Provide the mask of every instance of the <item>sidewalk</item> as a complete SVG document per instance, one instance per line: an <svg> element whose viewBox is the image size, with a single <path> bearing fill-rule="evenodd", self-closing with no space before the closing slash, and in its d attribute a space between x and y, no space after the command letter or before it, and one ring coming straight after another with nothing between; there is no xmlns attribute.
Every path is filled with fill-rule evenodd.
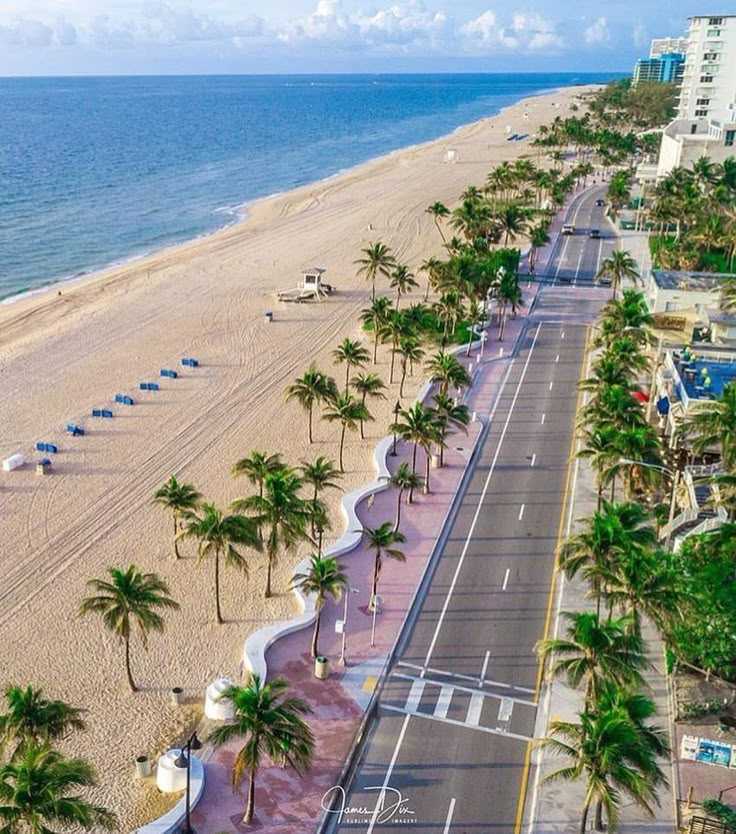
<svg viewBox="0 0 736 834"><path fill-rule="evenodd" d="M205 793L191 819L198 834L243 831L260 831L278 834L305 834L314 830L322 815L321 796L337 781L355 733L404 618L455 495L471 452L483 426L481 422L471 423L468 434L451 435L443 468L431 470L431 495L416 494L413 506L402 505L401 529L407 540L401 547L407 557L404 564L385 558L379 582L382 609L376 619L375 647L370 646L372 616L368 609L374 553L362 545L342 558L353 588L359 591L349 597L346 670L338 665L341 637L335 633L335 621L342 618L344 601L327 604L323 613L319 650L331 659L332 673L326 682L313 678L313 661L310 656L311 627L277 641L266 654L270 678L283 676L291 683L290 694L306 701L314 711L308 719L317 743L311 770L301 779L291 770L268 764L259 769L256 786L256 811L253 824L246 828L241 822L245 806L246 786L233 793L230 781L231 768L240 745L237 741L216 751L207 765ZM465 399L469 409L486 418L500 390L508 368L507 357L524 326L524 316L508 320L503 343L498 343L496 325L489 326L484 356ZM396 490L389 489L359 504L358 515L363 524L372 528L395 519L397 502ZM402 461L411 459L411 447L398 443L398 456L388 459L392 473ZM475 369L480 349L475 346L471 354ZM423 467L424 456L420 449L417 467ZM527 310L531 304L531 292L527 294ZM458 357L466 363L464 352Z"/></svg>
<svg viewBox="0 0 736 834"><path fill-rule="evenodd" d="M527 799L527 818L530 822L524 834L578 834L585 789L585 781L542 783L544 777L569 764L569 760L538 749L532 756L536 765L532 789ZM656 819L652 820L637 806L625 799L621 809L620 834L672 834L676 831L673 795L677 785L673 781L673 760L660 762L670 785L660 790L660 806L656 810ZM672 726L662 644L654 627L645 621L642 631L648 647L647 656L653 667L644 674L649 696L656 702L657 714L653 722L667 730ZM535 737L546 736L549 722L553 720L575 721L582 706L582 693L572 689L561 679L549 680L538 713ZM597 497L593 473L587 464L578 460L574 463L572 495L566 523L565 538L580 527L577 520L595 511ZM560 611L590 610L594 601L586 597L587 585L579 581L570 582L559 573L557 579L555 616L552 637L559 637L565 625L559 618ZM594 813L592 808L588 820L589 830L593 830Z"/></svg>

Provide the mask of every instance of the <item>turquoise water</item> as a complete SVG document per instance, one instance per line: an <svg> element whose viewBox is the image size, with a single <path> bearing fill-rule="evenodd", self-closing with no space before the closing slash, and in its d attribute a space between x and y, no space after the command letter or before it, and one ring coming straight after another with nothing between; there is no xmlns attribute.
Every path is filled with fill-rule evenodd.
<svg viewBox="0 0 736 834"><path fill-rule="evenodd" d="M433 139L534 93L572 84L606 81L611 74L512 74L504 75L265 76L0 79L0 298L84 273L214 231L234 221L246 202L321 179L397 148Z"/></svg>

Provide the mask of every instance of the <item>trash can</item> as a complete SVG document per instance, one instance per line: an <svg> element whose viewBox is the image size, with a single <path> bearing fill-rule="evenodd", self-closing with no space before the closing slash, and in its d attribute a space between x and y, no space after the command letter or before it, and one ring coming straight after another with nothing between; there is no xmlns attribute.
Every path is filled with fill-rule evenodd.
<svg viewBox="0 0 736 834"><path fill-rule="evenodd" d="M184 691L182 687L172 687L171 694L171 703L176 706L181 705L184 701Z"/></svg>
<svg viewBox="0 0 736 834"><path fill-rule="evenodd" d="M44 476L50 473L52 468L52 464L49 458L45 458L40 460L36 464L36 474L39 475Z"/></svg>
<svg viewBox="0 0 736 834"><path fill-rule="evenodd" d="M149 777L152 771L151 767L151 763L147 755L141 755L136 758L136 773L139 778Z"/></svg>
<svg viewBox="0 0 736 834"><path fill-rule="evenodd" d="M329 676L329 660L324 656L317 656L315 659L315 664L314 673L315 677L321 680L326 680Z"/></svg>
<svg viewBox="0 0 736 834"><path fill-rule="evenodd" d="M439 454L432 454L431 457L431 465L433 469L439 468L440 464L440 458Z"/></svg>
<svg viewBox="0 0 736 834"><path fill-rule="evenodd" d="M273 312L269 311L265 313L265 318L264 316L265 323L269 324L272 323L273 319Z"/></svg>

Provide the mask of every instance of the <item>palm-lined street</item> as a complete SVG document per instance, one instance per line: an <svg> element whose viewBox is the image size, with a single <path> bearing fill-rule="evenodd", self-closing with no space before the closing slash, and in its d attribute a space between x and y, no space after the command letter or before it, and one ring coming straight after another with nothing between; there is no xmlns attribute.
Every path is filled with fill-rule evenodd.
<svg viewBox="0 0 736 834"><path fill-rule="evenodd" d="M539 668L534 646L545 632L558 531L568 491L568 465L588 321L593 319L606 293L562 287L543 288L491 416L490 426L428 590L398 652L380 698L379 718L345 806L372 811L345 815L335 831L399 830L410 819L426 831L517 831L527 778L527 750L534 734ZM557 246L547 271L574 274L589 285L599 254L600 242L579 236L571 246ZM596 192L573 204L569 212L594 214ZM382 788L386 788L386 813L374 811ZM399 799L398 791L406 804L392 813L389 806Z"/></svg>

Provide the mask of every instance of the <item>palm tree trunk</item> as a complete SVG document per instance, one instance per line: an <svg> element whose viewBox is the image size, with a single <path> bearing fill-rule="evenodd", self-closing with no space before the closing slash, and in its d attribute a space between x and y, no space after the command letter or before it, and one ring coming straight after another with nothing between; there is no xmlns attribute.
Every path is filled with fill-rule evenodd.
<svg viewBox="0 0 736 834"><path fill-rule="evenodd" d="M311 650L311 654L312 658L317 657L318 653L318 643L320 627L321 617L321 610L318 610L316 615L315 624L313 632L312 645Z"/></svg>
<svg viewBox="0 0 736 834"><path fill-rule="evenodd" d="M133 679L131 670L130 659L130 640L128 636L125 640L125 657L126 671L128 683L132 692L137 692L138 689Z"/></svg>
<svg viewBox="0 0 736 834"><path fill-rule="evenodd" d="M373 365L377 364L377 352L379 340L379 331L378 322L374 320L374 336L373 359Z"/></svg>
<svg viewBox="0 0 736 834"><path fill-rule="evenodd" d="M395 357L396 353L395 354L396 348L396 341L394 340L392 344L391 358L390 371L390 384L393 384L394 380Z"/></svg>
<svg viewBox="0 0 736 834"><path fill-rule="evenodd" d="M313 405L310 405L308 413L308 437L310 445L313 443ZM262 491L261 496L262 498Z"/></svg>
<svg viewBox="0 0 736 834"><path fill-rule="evenodd" d="M180 555L178 547L178 517L175 512L173 516L174 528L174 547L175 559L180 559Z"/></svg>
<svg viewBox="0 0 736 834"><path fill-rule="evenodd" d="M597 498L597 511L600 512L602 504L602 498L603 484L600 479L598 483Z"/></svg>
<svg viewBox="0 0 736 834"><path fill-rule="evenodd" d="M598 800L596 804L595 813L595 819L594 826L596 831L601 832L605 830L603 822L603 808L601 800Z"/></svg>
<svg viewBox="0 0 736 834"><path fill-rule="evenodd" d="M401 517L401 503L404 491L401 487L398 492L397 508L395 524L394 525L394 532L398 531L400 525Z"/></svg>
<svg viewBox="0 0 736 834"><path fill-rule="evenodd" d="M423 494L429 494L431 490L430 489L430 476L431 454L431 447L429 446L424 449L425 453L426 462L425 469L426 474L425 478L425 482L423 490Z"/></svg>
<svg viewBox="0 0 736 834"><path fill-rule="evenodd" d="M343 421L341 436L339 455L340 469L343 474L344 472L343 455L344 443L346 431L346 425Z"/></svg>
<svg viewBox="0 0 736 834"><path fill-rule="evenodd" d="M404 385L406 376L407 368L407 364L405 358L402 362L402 373L400 383L400 399L404 399Z"/></svg>
<svg viewBox="0 0 736 834"><path fill-rule="evenodd" d="M372 293L371 298L372 302L375 301L375 276L374 274L372 281Z"/></svg>
<svg viewBox="0 0 736 834"><path fill-rule="evenodd" d="M365 440L364 433L364 422L362 418L359 422L360 424L360 436L361 440ZM363 407L365 407L366 397L366 392L364 392L362 396L361 402Z"/></svg>
<svg viewBox="0 0 736 834"><path fill-rule="evenodd" d="M249 775L249 782L247 802L246 810L243 819L244 824L248 825L252 822L254 809L255 795L255 771L251 771Z"/></svg>
<svg viewBox="0 0 736 834"><path fill-rule="evenodd" d="M345 391L345 395L347 398L349 391L349 386L350 366L350 362L346 363L346 374Z"/></svg>
<svg viewBox="0 0 736 834"><path fill-rule="evenodd" d="M616 478L617 477L613 476L611 484L610 502L613 503L615 502L615 496Z"/></svg>
<svg viewBox="0 0 736 834"><path fill-rule="evenodd" d="M373 611L376 606L377 588L378 580L381 568L380 552L380 548L377 547L374 562L374 569L372 583L372 589L369 610Z"/></svg>
<svg viewBox="0 0 736 834"><path fill-rule="evenodd" d="M435 224L442 239L444 245L447 242L444 234L440 225L439 220L437 216L435 216Z"/></svg>
<svg viewBox="0 0 736 834"><path fill-rule="evenodd" d="M265 598L270 598L272 595L271 585L272 567L273 559L269 553L267 561L267 572L266 581Z"/></svg>
<svg viewBox="0 0 736 834"><path fill-rule="evenodd" d="M215 553L215 586L216 608L216 619L218 624L223 624L223 619L221 614L220 601L219 578L219 553Z"/></svg>
<svg viewBox="0 0 736 834"><path fill-rule="evenodd" d="M415 442L413 447L412 460L412 472L416 475L416 467L417 447L417 443ZM413 503L413 495L414 487L412 486L409 491L408 502L409 504Z"/></svg>
<svg viewBox="0 0 736 834"><path fill-rule="evenodd" d="M467 348L466 352L466 356L470 356L470 354L473 338L473 329L472 324L469 328L469 336Z"/></svg>

